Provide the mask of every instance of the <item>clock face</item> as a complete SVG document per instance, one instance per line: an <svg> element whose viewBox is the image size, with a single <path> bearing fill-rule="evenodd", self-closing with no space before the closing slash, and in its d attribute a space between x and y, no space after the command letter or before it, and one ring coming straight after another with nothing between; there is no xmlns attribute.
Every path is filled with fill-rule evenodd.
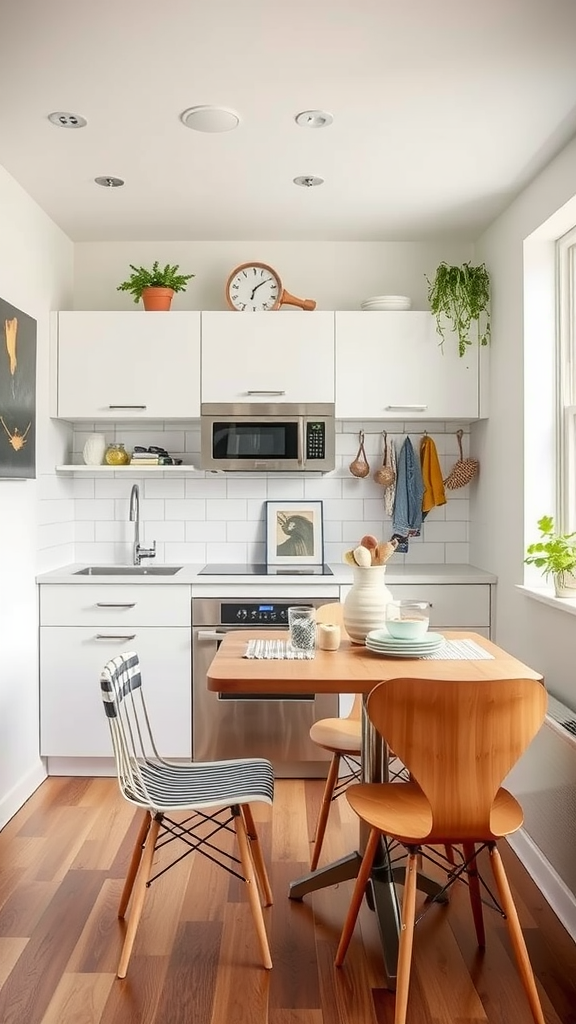
<svg viewBox="0 0 576 1024"><path fill-rule="evenodd" d="M231 274L226 287L226 295L228 303L233 309L241 311L260 311L276 309L280 303L282 288L279 277L271 267L260 263L249 263L236 268Z"/></svg>

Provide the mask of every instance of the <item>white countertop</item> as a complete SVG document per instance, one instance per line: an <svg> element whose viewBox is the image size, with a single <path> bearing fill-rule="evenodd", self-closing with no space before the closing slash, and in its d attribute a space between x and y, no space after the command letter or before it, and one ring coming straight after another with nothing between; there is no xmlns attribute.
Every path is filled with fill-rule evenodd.
<svg viewBox="0 0 576 1024"><path fill-rule="evenodd" d="M80 570L86 567L86 563L72 563L38 575L35 580L39 584L64 584L85 585L122 584L154 586L163 585L193 585L196 591L205 586L213 594L218 587L238 586L244 588L294 587L303 588L348 585L353 582L351 567L344 564L329 564L334 574L325 576L317 575L287 574L263 576L247 575L199 575L203 564L186 564L175 574L166 576L150 575L74 575ZM386 569L386 583L390 586L409 583L428 584L493 584L497 582L497 576L468 564L416 564L396 566L391 562Z"/></svg>

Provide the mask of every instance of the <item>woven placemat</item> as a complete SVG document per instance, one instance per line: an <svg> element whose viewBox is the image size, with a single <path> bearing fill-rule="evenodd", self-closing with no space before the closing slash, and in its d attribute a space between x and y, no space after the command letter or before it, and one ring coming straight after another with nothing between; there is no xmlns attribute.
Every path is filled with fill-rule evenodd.
<svg viewBox="0 0 576 1024"><path fill-rule="evenodd" d="M455 640L451 639L445 641L435 652L421 656L425 659L430 660L494 660L494 655L488 652L474 641L469 639Z"/></svg>
<svg viewBox="0 0 576 1024"><path fill-rule="evenodd" d="M294 651L290 649L288 640L280 640L254 639L248 641L246 650L244 657L251 659L292 660L309 660L314 658L315 650L308 650Z"/></svg>

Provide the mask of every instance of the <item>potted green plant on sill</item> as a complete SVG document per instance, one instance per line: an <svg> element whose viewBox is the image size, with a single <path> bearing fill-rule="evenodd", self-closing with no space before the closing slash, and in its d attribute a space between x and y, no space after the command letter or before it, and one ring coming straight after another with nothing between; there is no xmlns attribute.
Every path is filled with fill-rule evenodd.
<svg viewBox="0 0 576 1024"><path fill-rule="evenodd" d="M541 569L546 579L552 575L554 583L556 597L576 597L576 532L565 534L555 532L553 516L543 516L537 523L542 539L527 546L526 564L532 564Z"/></svg>
<svg viewBox="0 0 576 1024"><path fill-rule="evenodd" d="M468 346L472 344L470 333L473 322L476 322L478 344L484 346L490 341L490 279L485 264L472 267L468 261L460 266L452 266L442 262L438 267L432 281L426 276L428 287L428 294L431 310L436 319L436 330L440 337L440 345L443 349L445 338L445 328L446 322L457 335L460 358L464 355Z"/></svg>
<svg viewBox="0 0 576 1024"><path fill-rule="evenodd" d="M117 286L117 290L131 293L136 304L142 299L145 310L169 310L174 293L186 290L188 282L195 274L180 274L178 265L166 264L162 269L156 260L150 269L140 266L129 265L133 273L128 279Z"/></svg>

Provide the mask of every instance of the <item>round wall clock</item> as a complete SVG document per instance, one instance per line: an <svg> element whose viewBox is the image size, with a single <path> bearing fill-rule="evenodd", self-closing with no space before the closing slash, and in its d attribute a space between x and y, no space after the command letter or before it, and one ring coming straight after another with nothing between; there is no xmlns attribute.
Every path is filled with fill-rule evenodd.
<svg viewBox="0 0 576 1024"><path fill-rule="evenodd" d="M226 284L226 302L231 309L239 311L256 311L275 310L284 304L294 305L304 309L313 310L316 305L314 300L297 298L284 290L278 271L264 263L253 261L237 266L231 273Z"/></svg>

